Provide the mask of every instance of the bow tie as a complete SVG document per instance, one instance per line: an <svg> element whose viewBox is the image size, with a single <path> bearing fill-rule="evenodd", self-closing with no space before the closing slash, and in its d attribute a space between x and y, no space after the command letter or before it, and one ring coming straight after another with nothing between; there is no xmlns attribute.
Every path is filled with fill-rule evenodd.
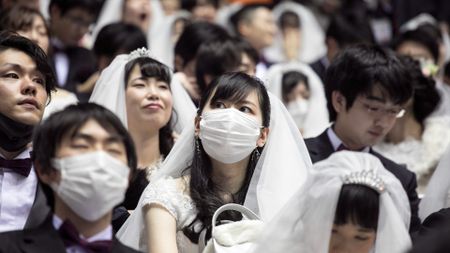
<svg viewBox="0 0 450 253"><path fill-rule="evenodd" d="M78 231L70 221L66 220L61 226L58 231L66 247L79 246L85 250L90 253L107 253L111 252L112 244L112 240L102 240L91 242L89 242L81 238L80 237Z"/></svg>
<svg viewBox="0 0 450 253"><path fill-rule="evenodd" d="M31 170L32 164L32 162L30 158L21 159L7 160L1 157L0 158L0 167L1 167L14 170L12 171L25 177L29 177L28 176Z"/></svg>

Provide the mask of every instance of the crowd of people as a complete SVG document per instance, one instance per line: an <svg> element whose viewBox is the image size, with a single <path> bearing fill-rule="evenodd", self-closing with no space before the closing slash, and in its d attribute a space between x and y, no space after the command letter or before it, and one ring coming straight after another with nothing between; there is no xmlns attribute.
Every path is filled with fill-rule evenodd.
<svg viewBox="0 0 450 253"><path fill-rule="evenodd" d="M0 252L58 252L81 253L113 252L184 253L219 253L222 246L230 252L381 253L449 252L450 227L450 5L447 1L383 0L0 0ZM249 217L263 223L250 223Z"/></svg>

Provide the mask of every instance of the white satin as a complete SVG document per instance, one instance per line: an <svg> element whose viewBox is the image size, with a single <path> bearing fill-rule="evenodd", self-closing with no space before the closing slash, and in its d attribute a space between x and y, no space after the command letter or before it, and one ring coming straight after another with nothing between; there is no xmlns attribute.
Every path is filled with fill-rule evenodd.
<svg viewBox="0 0 450 253"><path fill-rule="evenodd" d="M299 62L290 62L286 63L278 64L272 66L269 70L267 76L267 80L268 90L278 97L280 100L282 97L282 78L284 73L291 71L297 71L302 73L308 77L310 96L308 100L309 104L309 108L303 124L303 131L302 133L305 138L315 137L324 131L329 125L329 119L327 107L327 102L325 97L324 86L321 80L313 70L306 64Z"/></svg>
<svg viewBox="0 0 450 253"><path fill-rule="evenodd" d="M277 23L284 11L291 11L297 14L301 23L301 33L300 48L297 60L308 63L311 63L317 60L326 54L325 34L311 10L308 8L298 3L285 1L279 4L273 9L273 14ZM283 62L287 60L283 50L283 39L280 28L275 38L273 45L265 50L264 54L267 60L271 62Z"/></svg>
<svg viewBox="0 0 450 253"><path fill-rule="evenodd" d="M305 181L312 166L308 151L300 133L289 114L281 102L273 95L269 93L271 106L271 118L268 138L251 180L244 205L256 213L265 221L270 221L280 209ZM155 174L153 178L154 182L166 177L178 178L184 173L189 173L189 167L192 161L195 146L194 127L194 120L191 125L185 128L159 170ZM144 232L143 205L143 197L141 197L138 206L118 232L117 236L121 242L135 249L139 249L139 239Z"/></svg>
<svg viewBox="0 0 450 253"><path fill-rule="evenodd" d="M404 253L412 245L408 230L410 219L410 211L408 199L405 192L397 178L384 168L379 159L367 153L344 151L333 153L328 159L314 164L314 171L303 186L283 208L273 221L267 224L267 228L254 252L274 253L285 252L320 253L329 253L328 248L338 200L345 176L351 173L366 170L373 170L377 172L379 177L384 182L385 190L380 196L380 208L376 241L372 253Z"/></svg>

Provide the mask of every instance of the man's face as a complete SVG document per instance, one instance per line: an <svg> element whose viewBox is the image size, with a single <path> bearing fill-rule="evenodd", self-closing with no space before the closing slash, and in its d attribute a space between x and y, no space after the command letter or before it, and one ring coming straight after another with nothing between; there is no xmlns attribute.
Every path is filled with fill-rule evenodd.
<svg viewBox="0 0 450 253"><path fill-rule="evenodd" d="M245 39L249 41L249 43L259 51L269 46L273 43L276 32L276 25L272 14L270 10L264 7L260 7L254 11L252 17L251 21L247 22L244 21L242 26L241 33Z"/></svg>
<svg viewBox="0 0 450 253"><path fill-rule="evenodd" d="M345 98L340 92L334 90L332 97L334 107L337 112L337 118L334 126L337 134L348 148L355 150L374 145L383 139L386 134L388 133L395 123L396 119L403 111L402 105L395 105L384 96L380 89L376 88L368 95L358 95L352 106L347 109L347 102Z"/></svg>
<svg viewBox="0 0 450 253"><path fill-rule="evenodd" d="M94 17L87 10L80 8L75 8L67 11L66 13L62 14L60 10L56 6L51 9L51 23L52 31L57 38L66 46L76 46L83 37L88 31L90 25L94 22Z"/></svg>
<svg viewBox="0 0 450 253"><path fill-rule="evenodd" d="M8 49L0 53L0 113L16 121L30 125L35 125L40 122L44 111L48 95L45 88L45 78L43 74L37 70L35 62L26 54L15 49Z"/></svg>

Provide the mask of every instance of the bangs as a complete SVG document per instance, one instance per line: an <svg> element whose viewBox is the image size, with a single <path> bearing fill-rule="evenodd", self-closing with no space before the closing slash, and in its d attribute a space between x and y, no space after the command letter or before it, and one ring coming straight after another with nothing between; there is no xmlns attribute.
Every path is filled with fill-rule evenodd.
<svg viewBox="0 0 450 253"><path fill-rule="evenodd" d="M218 101L219 100L224 100L233 103L238 103L245 100L247 97L251 92L256 90L256 87L254 87L247 85L242 85L242 83L219 83L216 88L214 95L211 99L210 104L212 104ZM261 100L261 99L258 95L259 104Z"/></svg>
<svg viewBox="0 0 450 253"><path fill-rule="evenodd" d="M133 68L137 65L139 65L142 76L146 78L154 78L160 81L165 82L170 85L171 81L171 71L167 66L160 62L151 58L147 57L141 57L127 63L125 67L125 84L127 84L131 72Z"/></svg>
<svg viewBox="0 0 450 253"><path fill-rule="evenodd" d="M339 201L336 210L334 224L339 225L343 225L348 223L352 223L361 227L371 229L377 230L379 210L379 194L374 190L364 185L350 184L348 185L343 185L339 198Z"/></svg>

